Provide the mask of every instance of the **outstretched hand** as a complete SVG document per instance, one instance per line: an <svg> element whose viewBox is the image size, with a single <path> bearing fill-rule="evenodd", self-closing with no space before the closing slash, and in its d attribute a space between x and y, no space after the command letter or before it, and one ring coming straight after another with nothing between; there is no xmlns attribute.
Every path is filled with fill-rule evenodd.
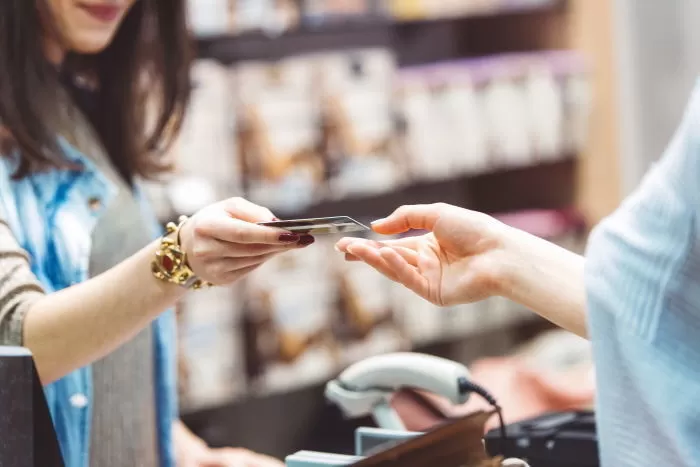
<svg viewBox="0 0 700 467"><path fill-rule="evenodd" d="M355 238L344 238L338 242L337 249L346 254L346 259L363 261L391 279L402 284L425 299L439 306L448 306L463 303L471 303L498 294L501 283L502 271L505 265L504 244L508 227L488 215L441 203L430 205L418 205L401 207L388 217L372 224L373 230L383 235L395 235L417 230L428 231L425 235L381 242Z"/></svg>

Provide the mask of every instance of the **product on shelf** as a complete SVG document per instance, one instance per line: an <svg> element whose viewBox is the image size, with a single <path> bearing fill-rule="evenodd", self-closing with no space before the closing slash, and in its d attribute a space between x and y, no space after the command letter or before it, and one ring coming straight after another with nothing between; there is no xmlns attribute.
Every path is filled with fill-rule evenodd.
<svg viewBox="0 0 700 467"><path fill-rule="evenodd" d="M402 69L397 82L397 105L400 123L397 137L399 152L414 180L437 180L462 175L527 166L576 154L581 150L585 141L590 107L590 92L584 64L578 53L568 51L499 55Z"/></svg>
<svg viewBox="0 0 700 467"><path fill-rule="evenodd" d="M246 394L247 388L245 374L245 354L242 331L239 324L240 318L240 287L216 287L186 296L179 305L178 320L180 356L180 370L181 398L183 409L192 410L218 405L240 397Z"/></svg>
<svg viewBox="0 0 700 467"><path fill-rule="evenodd" d="M394 17L400 20L424 20L475 15L492 12L496 12L500 9L506 9L510 4L518 2L517 0L508 2L503 0L387 0L391 12ZM538 0L543 4L545 0Z"/></svg>
<svg viewBox="0 0 700 467"><path fill-rule="evenodd" d="M433 67L416 67L402 71L397 87L398 99L399 127L397 138L399 156L403 159L411 178L418 180L436 180L447 179L454 175L450 149L454 143L450 125L446 122L447 116L438 106L435 97L440 90L440 86L433 77Z"/></svg>
<svg viewBox="0 0 700 467"><path fill-rule="evenodd" d="M532 150L538 160L543 161L552 160L560 157L565 153L564 138L565 140L563 87L556 81L555 70L545 62L533 60L532 64L527 66L527 71L524 78L524 86L529 112L530 136L532 140Z"/></svg>
<svg viewBox="0 0 700 467"><path fill-rule="evenodd" d="M193 33L197 36L208 36L225 34L233 31L232 10L233 0L187 0L187 6L189 21L189 25Z"/></svg>
<svg viewBox="0 0 700 467"><path fill-rule="evenodd" d="M490 75L483 91L484 107L484 114L489 150L494 169L509 168L531 165L534 159L532 134L529 127L530 119L528 103L518 65L511 57L504 57L500 60L496 59L479 64L488 68L485 72Z"/></svg>
<svg viewBox="0 0 700 467"><path fill-rule="evenodd" d="M382 16L385 10L384 7L385 0L301 0L302 8L303 20L306 24L315 25L332 22L345 21L353 20L358 21L366 20Z"/></svg>
<svg viewBox="0 0 700 467"><path fill-rule="evenodd" d="M394 127L392 94L395 66L394 56L387 49L369 49L317 56L317 60L320 92L324 117L324 151L326 156L329 198L342 198L358 194L373 194L392 190L399 183L400 175L393 146L394 138Z"/></svg>
<svg viewBox="0 0 700 467"><path fill-rule="evenodd" d="M203 207L223 198L242 194L242 176L240 163L237 156L236 115L233 111L232 75L229 69L211 60L199 60L193 64L191 73L192 93L189 107L179 136L172 148L175 161L175 175L168 185L168 189L175 211L181 213L192 214Z"/></svg>
<svg viewBox="0 0 700 467"><path fill-rule="evenodd" d="M287 212L298 211L318 200L323 187L325 168L323 159L320 103L314 84L314 60L305 57L271 63L247 63L239 66L236 72L236 110L240 117L239 145L245 170L248 196L256 203Z"/></svg>
<svg viewBox="0 0 700 467"><path fill-rule="evenodd" d="M230 20L233 32L237 33L254 32L260 31L272 34L277 34L298 27L301 18L297 0L230 0Z"/></svg>

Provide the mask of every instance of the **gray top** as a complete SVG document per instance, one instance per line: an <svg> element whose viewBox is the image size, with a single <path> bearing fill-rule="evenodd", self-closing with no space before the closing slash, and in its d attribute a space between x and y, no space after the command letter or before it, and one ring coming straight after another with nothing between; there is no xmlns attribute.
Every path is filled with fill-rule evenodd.
<svg viewBox="0 0 700 467"><path fill-rule="evenodd" d="M148 327L127 343L93 365L94 405L90 465L97 467L149 467L158 465L154 389L154 362L152 330ZM110 166L102 166L103 170L120 188L120 192L106 210L93 232L89 274L93 277L104 272L135 253L151 241L141 210L128 188Z"/></svg>

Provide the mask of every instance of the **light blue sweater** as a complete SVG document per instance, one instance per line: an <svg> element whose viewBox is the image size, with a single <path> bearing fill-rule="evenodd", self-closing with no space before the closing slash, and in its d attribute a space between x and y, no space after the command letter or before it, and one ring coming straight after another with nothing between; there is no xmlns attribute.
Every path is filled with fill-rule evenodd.
<svg viewBox="0 0 700 467"><path fill-rule="evenodd" d="M695 91L681 126L660 162L654 166L635 193L623 203L619 210L601 223L592 233L587 250L586 275L590 334L593 343L598 385L597 409L602 460L604 467L674 466L700 466L700 237L698 233L700 204L700 83Z"/></svg>

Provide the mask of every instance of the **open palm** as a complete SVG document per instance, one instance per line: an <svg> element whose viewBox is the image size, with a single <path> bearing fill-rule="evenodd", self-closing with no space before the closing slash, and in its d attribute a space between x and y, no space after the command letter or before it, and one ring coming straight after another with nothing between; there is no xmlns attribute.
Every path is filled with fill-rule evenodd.
<svg viewBox="0 0 700 467"><path fill-rule="evenodd" d="M404 206L387 218L373 224L373 229L380 234L393 235L415 230L427 230L427 234L421 236L378 242L361 239L345 238L338 243L338 249L346 254L348 259L363 261L393 280L400 283L434 304L445 306L482 300L494 294L497 286L497 278L502 267L502 244L503 232L506 226L487 215L444 204Z"/></svg>

